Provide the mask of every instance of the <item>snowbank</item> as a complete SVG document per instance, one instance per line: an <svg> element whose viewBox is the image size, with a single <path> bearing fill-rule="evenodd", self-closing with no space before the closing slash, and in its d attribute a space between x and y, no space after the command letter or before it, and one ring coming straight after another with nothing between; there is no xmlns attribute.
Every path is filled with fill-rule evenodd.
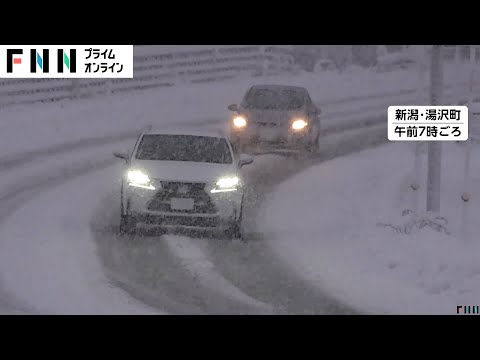
<svg viewBox="0 0 480 360"><path fill-rule="evenodd" d="M415 208L415 199L409 186L413 164L412 144L394 143L315 166L281 184L265 203L261 215L271 246L304 277L352 306L371 313L412 314L456 314L456 305L477 305L480 297L480 240L477 235L480 229L476 218L480 210L480 149L476 147L472 156L470 185L471 189L471 200L467 219L468 231L465 238L462 223L462 205L464 147L446 142L443 146L441 215L448 220L446 228L450 235L427 226L420 230L413 226L409 235L398 233L392 228L381 226L382 222L400 228L404 225L418 225L410 215L402 216L404 209L418 210L419 215L424 211L426 180L422 183L419 192L418 209ZM424 154L423 169L427 168ZM432 216L420 218L426 221ZM426 179L425 169L422 179ZM440 219L435 224L443 224Z"/></svg>

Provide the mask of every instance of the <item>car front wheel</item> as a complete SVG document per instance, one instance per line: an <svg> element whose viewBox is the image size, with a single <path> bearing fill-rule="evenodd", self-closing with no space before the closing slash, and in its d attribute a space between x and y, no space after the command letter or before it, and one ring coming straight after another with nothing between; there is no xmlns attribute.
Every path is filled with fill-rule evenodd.
<svg viewBox="0 0 480 360"><path fill-rule="evenodd" d="M225 235L230 239L239 239L243 240L244 238L243 233L241 227L241 221L238 221L233 224L225 231Z"/></svg>
<svg viewBox="0 0 480 360"><path fill-rule="evenodd" d="M131 235L135 234L136 230L136 222L135 218L130 215L126 214L124 214L124 210L126 211L128 209L124 209L123 201L124 201L124 192L123 183L121 187L121 191L120 218L120 224L119 228L120 234L124 234Z"/></svg>
<svg viewBox="0 0 480 360"><path fill-rule="evenodd" d="M120 233L123 234L131 235L135 234L136 230L136 222L134 218L132 216L128 215L121 215L120 222Z"/></svg>
<svg viewBox="0 0 480 360"><path fill-rule="evenodd" d="M226 229L225 234L229 239L239 239L244 240L244 235L242 229L242 225L241 227L243 216L243 205L245 194L243 194L242 197L240 209L240 214L238 218Z"/></svg>
<svg viewBox="0 0 480 360"><path fill-rule="evenodd" d="M311 153L317 153L319 150L319 136L318 136L311 142L308 147L308 151Z"/></svg>

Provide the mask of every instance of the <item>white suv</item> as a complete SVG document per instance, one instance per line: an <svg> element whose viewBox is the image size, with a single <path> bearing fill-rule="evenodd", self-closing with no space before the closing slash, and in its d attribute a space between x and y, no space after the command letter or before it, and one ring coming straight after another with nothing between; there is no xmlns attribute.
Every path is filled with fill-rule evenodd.
<svg viewBox="0 0 480 360"><path fill-rule="evenodd" d="M135 233L137 224L152 225L164 228L182 228L225 231L229 237L241 237L242 208L245 186L239 171L242 166L253 162L253 158L240 158L233 150L228 138L219 131L211 130L154 130L150 127L140 135L131 153L114 153L115 157L125 159L126 165L121 185L121 209L120 232L130 234Z"/></svg>

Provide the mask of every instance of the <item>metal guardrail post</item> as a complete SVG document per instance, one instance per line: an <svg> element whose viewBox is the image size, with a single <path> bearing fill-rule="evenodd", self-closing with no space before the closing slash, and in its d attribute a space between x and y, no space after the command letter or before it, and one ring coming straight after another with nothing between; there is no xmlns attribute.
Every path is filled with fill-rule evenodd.
<svg viewBox="0 0 480 360"><path fill-rule="evenodd" d="M413 210L418 213L419 207L419 200L420 178L421 169L422 161L422 151L426 143L420 142L415 142L413 146L414 146L414 159L413 180L410 187L413 192ZM427 53L426 52L425 46L421 45L416 46L417 55L417 62L418 68L417 70L418 80L416 92L416 103L420 106L424 106L424 78L425 68L424 64Z"/></svg>
<svg viewBox="0 0 480 360"><path fill-rule="evenodd" d="M431 141L428 145L428 163L427 186L427 212L439 212L441 203L441 171L442 149L442 145L441 141ZM443 45L433 45L431 57L431 77L430 81L431 85L430 90L431 106L442 105L443 97Z"/></svg>
<svg viewBox="0 0 480 360"><path fill-rule="evenodd" d="M462 233L462 238L466 243L469 239L469 207L468 205L471 199L470 188L470 171L471 149L472 141L469 133L469 138L466 142L465 147L464 178L463 185L463 191L461 195L461 200L463 201L462 212L462 221L461 225ZM469 110L469 123L471 119L471 113L470 109L474 99L474 87L476 67L476 46L470 46L469 71L469 90L467 106Z"/></svg>

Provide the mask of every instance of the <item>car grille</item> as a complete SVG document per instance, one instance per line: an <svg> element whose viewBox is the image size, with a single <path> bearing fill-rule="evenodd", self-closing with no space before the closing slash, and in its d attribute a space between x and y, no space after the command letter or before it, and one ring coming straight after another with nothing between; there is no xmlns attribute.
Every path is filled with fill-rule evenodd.
<svg viewBox="0 0 480 360"><path fill-rule="evenodd" d="M257 126L260 127L267 127L271 128L275 127L281 127L281 124L280 124L273 122L256 122Z"/></svg>
<svg viewBox="0 0 480 360"><path fill-rule="evenodd" d="M180 216L182 215L169 216L147 214L137 216L138 221L147 225L154 225L180 227L191 227L212 228L216 228L219 226L219 222L218 217L215 216L211 217Z"/></svg>
<svg viewBox="0 0 480 360"><path fill-rule="evenodd" d="M147 205L148 210L153 211L177 213L208 214L216 213L217 209L205 189L206 183L169 182L163 181L161 183L162 187L155 195L151 201ZM172 210L170 204L172 198L190 198L194 199L194 206L193 210Z"/></svg>

